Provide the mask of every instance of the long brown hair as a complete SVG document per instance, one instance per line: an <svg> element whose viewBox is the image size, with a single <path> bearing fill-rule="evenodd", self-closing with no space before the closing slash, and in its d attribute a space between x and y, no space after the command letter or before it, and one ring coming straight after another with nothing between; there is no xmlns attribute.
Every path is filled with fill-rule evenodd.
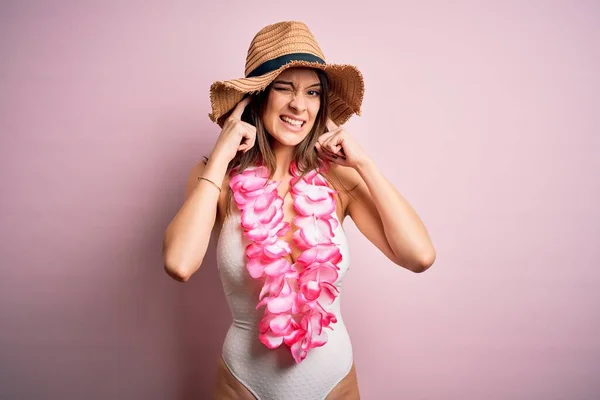
<svg viewBox="0 0 600 400"><path fill-rule="evenodd" d="M247 168L261 163L270 170L269 178L273 178L276 168L276 158L270 143L271 136L264 127L262 118L272 86L270 85L264 90L255 94L251 94L252 99L242 115L242 120L251 124L256 127L256 141L253 147L244 153L240 152L228 163L227 176L235 169L240 173ZM313 69L316 73L321 84L320 99L320 107L313 126L308 135L295 148L294 159L299 171L302 175L314 169L321 169L324 163L318 156L315 145L320 135L326 132L326 124L329 114L329 87L327 75L321 69ZM232 190L228 189L225 211L229 216L232 200ZM329 180L327 181L337 190L336 186Z"/></svg>

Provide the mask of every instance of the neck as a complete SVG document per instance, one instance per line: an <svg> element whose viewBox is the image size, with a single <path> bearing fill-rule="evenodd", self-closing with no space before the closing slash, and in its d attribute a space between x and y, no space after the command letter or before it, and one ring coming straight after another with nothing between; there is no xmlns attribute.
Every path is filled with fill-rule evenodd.
<svg viewBox="0 0 600 400"><path fill-rule="evenodd" d="M294 155L295 147L282 145L282 144L274 140L272 144L272 148L275 155L276 161L276 169L273 177L280 177L287 176L289 173L290 165L293 160Z"/></svg>

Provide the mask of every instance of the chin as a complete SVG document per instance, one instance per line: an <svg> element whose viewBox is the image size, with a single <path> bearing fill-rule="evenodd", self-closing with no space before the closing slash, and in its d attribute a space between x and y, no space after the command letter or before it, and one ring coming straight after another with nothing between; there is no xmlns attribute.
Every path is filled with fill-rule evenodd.
<svg viewBox="0 0 600 400"><path fill-rule="evenodd" d="M291 136L288 132L283 134L279 133L270 136L274 137L272 138L281 144L287 146L296 146L302 142L306 137L309 134L300 135L296 134Z"/></svg>

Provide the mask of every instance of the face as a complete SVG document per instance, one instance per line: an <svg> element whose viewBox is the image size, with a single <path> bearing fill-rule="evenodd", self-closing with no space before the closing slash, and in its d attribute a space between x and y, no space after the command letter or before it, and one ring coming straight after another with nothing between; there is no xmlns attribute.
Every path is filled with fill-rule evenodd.
<svg viewBox="0 0 600 400"><path fill-rule="evenodd" d="M315 122L320 106L321 85L317 74L313 70L304 68L290 68L282 72L272 83L263 115L263 123L266 130L281 144L289 146L294 146L300 143L310 132Z"/></svg>

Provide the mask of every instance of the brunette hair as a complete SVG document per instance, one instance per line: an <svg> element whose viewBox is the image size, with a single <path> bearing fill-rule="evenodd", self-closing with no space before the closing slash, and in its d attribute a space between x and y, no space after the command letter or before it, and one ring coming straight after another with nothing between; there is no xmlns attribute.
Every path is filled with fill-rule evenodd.
<svg viewBox="0 0 600 400"><path fill-rule="evenodd" d="M234 169L238 174L249 167L255 166L261 163L270 171L269 179L273 177L276 167L276 158L270 143L270 135L264 127L262 117L272 85L268 85L263 91L249 95L253 98L246 108L241 119L256 127L256 140L254 146L244 153L239 151L228 165L226 174L229 175ZM314 169L322 169L324 161L319 158L315 148L316 143L320 135L326 132L326 125L329 114L329 83L326 73L319 69L313 69L316 73L321 84L320 97L320 107L313 126L308 135L296 146L293 159L299 171L303 175ZM226 215L231 214L232 192L228 187L226 206ZM335 184L324 176L333 187L338 190ZM345 192L349 192L345 187Z"/></svg>

